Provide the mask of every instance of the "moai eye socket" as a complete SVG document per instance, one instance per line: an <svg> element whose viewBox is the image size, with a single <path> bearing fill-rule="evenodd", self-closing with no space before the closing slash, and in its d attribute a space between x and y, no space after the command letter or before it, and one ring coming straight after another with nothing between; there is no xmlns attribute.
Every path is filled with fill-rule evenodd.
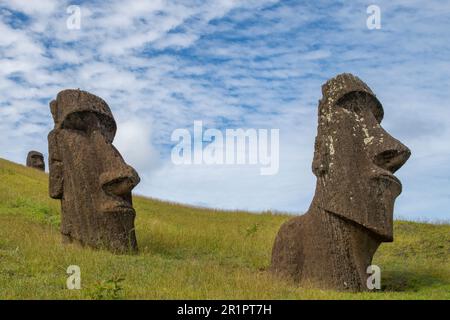
<svg viewBox="0 0 450 320"><path fill-rule="evenodd" d="M381 123L384 113L382 108L379 104L375 97L364 92L358 92L357 91L348 93L339 100L337 105L357 114L362 115L362 108L368 108L371 112L375 118L378 123Z"/></svg>
<svg viewBox="0 0 450 320"><path fill-rule="evenodd" d="M62 126L63 129L72 130L84 133L87 133L89 128L89 123L86 122L87 118L85 114L85 112L77 112L71 114L67 116L65 120L63 121Z"/></svg>
<svg viewBox="0 0 450 320"><path fill-rule="evenodd" d="M115 125L111 119L100 114L93 112L76 112L69 115L65 119L62 124L62 129L72 130L79 133L86 134L90 134L95 131L100 131L103 135L107 141L112 142L115 132Z"/></svg>

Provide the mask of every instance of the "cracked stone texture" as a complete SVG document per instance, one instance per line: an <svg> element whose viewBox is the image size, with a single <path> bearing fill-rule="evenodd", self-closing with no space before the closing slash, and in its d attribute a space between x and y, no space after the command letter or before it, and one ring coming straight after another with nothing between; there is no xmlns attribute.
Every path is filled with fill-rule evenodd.
<svg viewBox="0 0 450 320"><path fill-rule="evenodd" d="M326 289L357 291L367 291L367 267L371 264L372 258L381 242L393 242L393 212L395 199L401 192L402 186L399 180L393 175L409 158L410 150L384 130L380 124L384 116L383 107L368 86L356 76L346 73L331 79L322 86L323 97L319 102L318 125L312 169L317 178L316 191L307 214L291 219L282 225L276 237L272 253L271 270L278 275L290 278L302 285L306 285Z"/></svg>
<svg viewBox="0 0 450 320"><path fill-rule="evenodd" d="M62 90L50 104L50 108L55 124L54 129L48 134L49 154L49 168L50 174L49 189L50 197L61 200L62 213L61 226L61 231L64 243L76 243L94 248L103 248L118 253L137 252L137 243L134 224L135 214L132 204L132 189L139 183L140 179L136 171L130 166L126 164L118 151L112 144L116 131L116 124L110 109L104 100L85 91L77 90Z"/></svg>
<svg viewBox="0 0 450 320"><path fill-rule="evenodd" d="M45 163L43 154L37 151L30 151L27 156L26 165L27 167L31 167L42 171L45 171Z"/></svg>

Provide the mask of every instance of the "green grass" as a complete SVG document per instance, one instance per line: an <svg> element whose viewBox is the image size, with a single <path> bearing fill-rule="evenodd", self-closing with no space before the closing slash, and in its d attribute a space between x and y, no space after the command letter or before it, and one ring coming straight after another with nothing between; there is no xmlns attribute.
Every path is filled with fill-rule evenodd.
<svg viewBox="0 0 450 320"><path fill-rule="evenodd" d="M256 214L205 209L176 204L140 197L133 197L137 213L136 226L140 252L136 255L113 255L108 252L81 248L74 246L64 246L60 243L59 226L60 203L48 197L48 176L44 173L0 159L0 299L291 299L450 299L450 225L442 223L438 225L400 221L395 221L395 242L381 245L373 261L382 269L382 290L378 292L358 293L344 293L297 287L294 283L272 277L267 271L273 241L279 227L290 216L270 213ZM69 265L77 265L81 267L82 290L66 290L66 270Z"/></svg>

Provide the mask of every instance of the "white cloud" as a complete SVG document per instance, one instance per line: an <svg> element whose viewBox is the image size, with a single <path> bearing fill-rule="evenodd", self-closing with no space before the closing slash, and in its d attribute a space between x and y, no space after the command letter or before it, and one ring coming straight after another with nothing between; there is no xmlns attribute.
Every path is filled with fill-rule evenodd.
<svg viewBox="0 0 450 320"><path fill-rule="evenodd" d="M80 88L101 96L109 103L117 120L119 129L115 143L127 161L138 169L142 179L138 192L151 196L158 196L172 200L231 208L291 210L297 212L306 211L314 186L314 178L310 170L320 87L325 80L341 72L353 72L368 82L383 103L386 115L384 126L413 150L412 158L399 173L404 182L404 190L396 206L401 214L412 217L432 214L437 217L449 216L450 196L448 190L450 154L449 79L447 72L450 47L447 18L450 5L437 1L381 1L382 30L368 31L365 22L367 4L363 1L331 4L327 1L285 3L276 1L236 1L220 0L203 2L181 1L139 1L81 2L82 24L81 30L66 30L68 1L16 1L0 3L0 88L2 95L0 102L0 156L23 163L28 149L47 150L46 136L53 124L47 103L63 88ZM191 127L194 120L202 120L209 127L280 128L282 159L278 176L262 178L257 168L173 168L168 157L171 131L176 128ZM26 21L14 16L18 11L28 17ZM427 199L416 205L415 199Z"/></svg>
<svg viewBox="0 0 450 320"><path fill-rule="evenodd" d="M55 11L58 6L58 0L42 0L38 1L20 0L8 0L5 4L10 8L14 9L14 10L22 12L30 16L38 15L42 15L49 16Z"/></svg>

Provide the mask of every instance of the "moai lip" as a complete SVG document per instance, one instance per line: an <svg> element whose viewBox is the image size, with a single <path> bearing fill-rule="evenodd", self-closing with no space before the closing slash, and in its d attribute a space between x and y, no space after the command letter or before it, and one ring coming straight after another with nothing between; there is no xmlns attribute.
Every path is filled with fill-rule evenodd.
<svg viewBox="0 0 450 320"><path fill-rule="evenodd" d="M315 195L308 211L305 215L291 219L282 225L275 240L272 253L271 269L274 273L291 278L301 284L306 284L325 289L360 291L367 290L366 284L368 275L366 271L378 246L383 242L393 242L393 210L396 197L401 193L402 185L394 174L409 158L410 150L384 130L380 125L384 114L383 107L368 86L358 78L350 74L341 74L327 81L322 88L323 97L319 102L318 132L316 138L312 169L317 178Z"/></svg>
<svg viewBox="0 0 450 320"><path fill-rule="evenodd" d="M45 165L44 158L43 154L37 151L30 151L27 156L26 162L26 166L29 167L30 167L43 171L45 171Z"/></svg>
<svg viewBox="0 0 450 320"><path fill-rule="evenodd" d="M62 215L61 224L61 233L65 243L76 243L94 248L104 248L117 253L137 252L137 243L134 224L136 214L132 204L132 189L139 183L140 179L137 173L131 166L127 165L118 151L112 144L116 131L116 123L109 107L105 101L98 97L85 91L77 90L65 90L58 93L57 98L50 103L50 108L55 124L54 129L48 134L49 154L49 170L50 174L49 189L50 197L61 200Z"/></svg>

